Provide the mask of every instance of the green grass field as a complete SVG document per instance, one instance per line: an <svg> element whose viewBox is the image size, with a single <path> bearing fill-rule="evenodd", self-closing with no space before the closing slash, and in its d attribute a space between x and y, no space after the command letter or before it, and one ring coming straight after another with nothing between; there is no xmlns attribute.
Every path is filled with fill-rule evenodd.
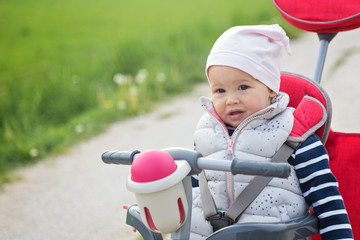
<svg viewBox="0 0 360 240"><path fill-rule="evenodd" d="M196 83L205 80L203 73L206 56L215 40L223 31L231 26L245 24L278 23L284 27L292 37L299 33L283 21L269 0L238 1L232 0L217 1L209 0L184 1L162 0L147 1L143 0L71 0L56 1L34 0L16 0L10 1L0 0L0 184L11 180L11 170L34 162L50 154L57 153L78 142L100 132L110 123L150 110L158 102L181 92L188 91Z"/></svg>

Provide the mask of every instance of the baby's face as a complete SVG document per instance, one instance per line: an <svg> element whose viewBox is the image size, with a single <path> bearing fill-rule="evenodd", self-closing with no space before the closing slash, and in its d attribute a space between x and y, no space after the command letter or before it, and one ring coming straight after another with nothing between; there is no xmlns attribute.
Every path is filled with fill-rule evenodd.
<svg viewBox="0 0 360 240"><path fill-rule="evenodd" d="M236 127L248 117L258 111L270 105L272 98L277 94L268 88L268 87L245 72L235 68L224 66L213 66L208 70L208 74L211 87L212 99L215 109L220 118L226 123L234 127Z"/></svg>

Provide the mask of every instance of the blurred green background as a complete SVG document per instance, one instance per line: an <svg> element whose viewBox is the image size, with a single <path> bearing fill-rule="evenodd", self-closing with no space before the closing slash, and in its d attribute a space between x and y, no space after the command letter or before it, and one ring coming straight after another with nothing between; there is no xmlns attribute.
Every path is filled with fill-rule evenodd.
<svg viewBox="0 0 360 240"><path fill-rule="evenodd" d="M221 0L185 0L181 1L167 0L61 0L48 1L44 0L0 0L0 184L11 180L11 171L18 167L33 163L50 154L58 153L75 143L99 133L110 123L151 110L157 102L165 100L179 93L191 90L194 84L205 81L204 68L207 54L217 37L228 28L235 25L279 23L291 37L296 37L300 32L285 23L269 0Z"/></svg>

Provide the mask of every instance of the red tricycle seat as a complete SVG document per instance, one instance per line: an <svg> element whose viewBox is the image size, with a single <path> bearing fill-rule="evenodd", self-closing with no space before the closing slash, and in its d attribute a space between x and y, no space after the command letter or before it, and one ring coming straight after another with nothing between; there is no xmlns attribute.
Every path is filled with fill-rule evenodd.
<svg viewBox="0 0 360 240"><path fill-rule="evenodd" d="M284 18L288 22L298 28L307 31L321 33L334 33L354 29L360 27L360 0L281 0L272 0L274 5Z"/></svg>
<svg viewBox="0 0 360 240"><path fill-rule="evenodd" d="M328 122L316 132L316 133L325 145L326 148L329 154L330 166L339 183L339 191L341 192L348 214L352 227L354 239L360 239L360 188L357 187L357 183L360 183L360 158L359 154L360 144L360 133L347 133L335 132L330 129L331 116L332 112L331 102L327 94L319 84L303 76L290 73L282 73L280 91L285 92L290 96L289 106L296 108L302 99L306 94L319 100L327 110L328 116ZM319 234L318 234L311 239L320 239Z"/></svg>

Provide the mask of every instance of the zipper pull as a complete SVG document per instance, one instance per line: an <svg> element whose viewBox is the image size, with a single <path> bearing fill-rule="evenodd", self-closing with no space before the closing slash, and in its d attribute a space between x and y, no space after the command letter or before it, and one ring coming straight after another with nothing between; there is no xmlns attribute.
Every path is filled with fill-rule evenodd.
<svg viewBox="0 0 360 240"><path fill-rule="evenodd" d="M233 154L233 148L234 142L232 138L230 138L228 144L228 149L227 150L229 154Z"/></svg>

